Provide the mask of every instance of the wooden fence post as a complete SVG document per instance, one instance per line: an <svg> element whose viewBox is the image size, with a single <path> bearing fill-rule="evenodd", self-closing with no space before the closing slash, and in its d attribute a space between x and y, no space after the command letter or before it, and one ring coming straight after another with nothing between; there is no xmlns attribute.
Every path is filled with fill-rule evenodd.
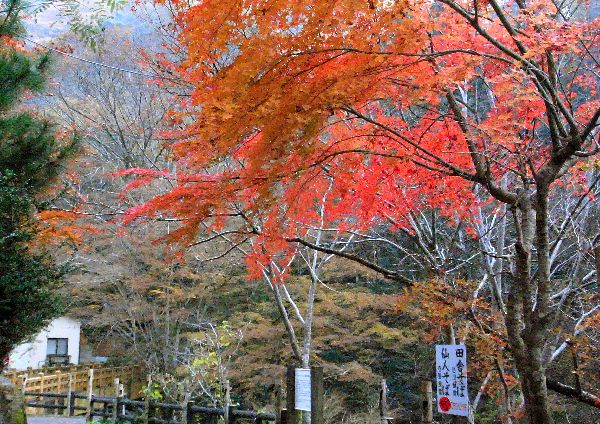
<svg viewBox="0 0 600 424"><path fill-rule="evenodd" d="M25 410L27 414L27 398L25 394L27 390L28 377L28 373L26 373L21 376L21 396L25 405Z"/></svg>
<svg viewBox="0 0 600 424"><path fill-rule="evenodd" d="M128 388L128 396L131 400L135 398L135 394L133 392L134 389L135 373L136 368L133 366L131 367L130 368L130 374Z"/></svg>
<svg viewBox="0 0 600 424"><path fill-rule="evenodd" d="M66 408L65 415L69 417L73 416L74 408L73 410L74 405L73 392L73 377L72 373L69 373L68 376L66 406Z"/></svg>
<svg viewBox="0 0 600 424"><path fill-rule="evenodd" d="M393 422L393 418L389 417L389 412L387 402L387 387L386 380L382 378L381 383L379 401L380 418L381 424L388 424Z"/></svg>
<svg viewBox="0 0 600 424"><path fill-rule="evenodd" d="M287 368L286 381L286 424L297 424L297 418L298 414L295 408L295 366L290 364Z"/></svg>
<svg viewBox="0 0 600 424"><path fill-rule="evenodd" d="M89 395L90 398L93 391L94 381L94 375L95 373L93 368L90 368L88 371L88 375L87 386L86 388Z"/></svg>
<svg viewBox="0 0 600 424"><path fill-rule="evenodd" d="M86 401L86 416L85 421L87 422L91 421L92 417L93 407L93 397L94 375L94 369L90 368L88 371L87 392Z"/></svg>
<svg viewBox="0 0 600 424"><path fill-rule="evenodd" d="M233 417L231 415L231 392L230 394L231 387L228 379L225 382L225 391L224 408L223 406L224 412L224 424L229 424L233 421Z"/></svg>
<svg viewBox="0 0 600 424"><path fill-rule="evenodd" d="M236 418L233 412L235 410L235 406L230 404L228 408L228 422L229 424L233 424L236 422Z"/></svg>
<svg viewBox="0 0 600 424"><path fill-rule="evenodd" d="M181 418L181 424L188 424L189 412L190 412L189 407L190 406L187 397L185 397L181 405L182 409Z"/></svg>
<svg viewBox="0 0 600 424"><path fill-rule="evenodd" d="M56 384L55 388L52 392L56 393L60 393L62 390L62 383L63 379L61 370L57 370L59 371L56 371ZM57 398L55 404L56 405L62 405L63 403L63 399ZM60 409L56 408L54 412L54 415L60 415L61 413Z"/></svg>
<svg viewBox="0 0 600 424"><path fill-rule="evenodd" d="M311 369L311 424L324 424L324 391L323 368L319 366L313 366Z"/></svg>
<svg viewBox="0 0 600 424"><path fill-rule="evenodd" d="M42 372L38 372L38 376L40 377L40 392L43 393L46 391L46 376L45 378L46 373L46 369L45 365L43 369L42 367ZM47 404L47 398L42 395L43 396L39 397L40 401L45 405ZM45 414L49 414L51 410L47 409L49 408L44 408L43 413Z"/></svg>
<svg viewBox="0 0 600 424"><path fill-rule="evenodd" d="M151 376L148 376L147 381L146 393L145 393L142 419L142 423L145 424L149 424L149 422L151 411L150 399L151 387L152 383Z"/></svg>
<svg viewBox="0 0 600 424"><path fill-rule="evenodd" d="M25 396L25 393L27 388L28 378L28 373L25 373L21 378L21 391L23 396Z"/></svg>
<svg viewBox="0 0 600 424"><path fill-rule="evenodd" d="M126 397L125 394L124 384L120 382L119 387L119 396L120 400L121 400ZM123 417L126 413L126 405L124 404L122 404L121 409L121 414Z"/></svg>
<svg viewBox="0 0 600 424"><path fill-rule="evenodd" d="M38 375L40 378L40 392L42 392L42 394L45 390L45 373L43 372L39 372Z"/></svg>
<svg viewBox="0 0 600 424"><path fill-rule="evenodd" d="M120 387L120 382L119 378L115 378L113 381L114 386L114 390L115 396L113 401L112 416L113 424L117 422L119 417L119 409Z"/></svg>
<svg viewBox="0 0 600 424"><path fill-rule="evenodd" d="M433 421L433 406L432 385L431 381L422 381L421 386L421 394L422 404L421 409L422 413L421 424L431 424Z"/></svg>
<svg viewBox="0 0 600 424"><path fill-rule="evenodd" d="M280 380L279 385L276 393L275 404L275 424L282 424L282 421L285 420L285 413L282 409L283 389L283 385L281 381Z"/></svg>

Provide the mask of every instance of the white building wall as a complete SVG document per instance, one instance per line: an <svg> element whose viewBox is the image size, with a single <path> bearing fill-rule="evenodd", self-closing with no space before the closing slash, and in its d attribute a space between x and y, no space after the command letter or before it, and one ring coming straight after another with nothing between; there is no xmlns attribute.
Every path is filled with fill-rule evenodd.
<svg viewBox="0 0 600 424"><path fill-rule="evenodd" d="M23 370L29 367L34 368L38 368L45 364L47 351L47 338L68 338L68 353L72 364L79 364L80 332L80 322L68 317L61 317L52 321L47 328L42 331L30 342L21 344L14 349L9 356L9 362L8 367L19 370Z"/></svg>

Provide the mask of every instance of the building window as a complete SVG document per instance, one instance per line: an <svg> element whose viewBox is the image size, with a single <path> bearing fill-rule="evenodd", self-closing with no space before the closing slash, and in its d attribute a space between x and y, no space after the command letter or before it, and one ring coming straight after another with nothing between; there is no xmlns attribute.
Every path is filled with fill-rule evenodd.
<svg viewBox="0 0 600 424"><path fill-rule="evenodd" d="M47 349L47 355L68 355L68 338L48 338Z"/></svg>
<svg viewBox="0 0 600 424"><path fill-rule="evenodd" d="M65 364L65 365L70 362L70 358L68 354L68 338L47 338L47 350L46 361L48 365Z"/></svg>

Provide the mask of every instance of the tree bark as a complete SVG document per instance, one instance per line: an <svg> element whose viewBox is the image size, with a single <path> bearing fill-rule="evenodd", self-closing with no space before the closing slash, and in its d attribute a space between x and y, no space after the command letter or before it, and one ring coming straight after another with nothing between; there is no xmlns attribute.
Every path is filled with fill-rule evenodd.
<svg viewBox="0 0 600 424"><path fill-rule="evenodd" d="M554 422L549 407L547 390L545 373L541 359L541 349L533 349L532 355L528 355L530 359L530 364L522 364L526 370L525 374L519 370L522 376L523 390L527 415L529 419L529 424L553 424Z"/></svg>
<svg viewBox="0 0 600 424"><path fill-rule="evenodd" d="M534 335L534 340L523 339L522 334L510 334L515 328L509 329L509 340L515 361L516 368L519 373L520 377L527 416L529 424L553 424L554 422L549 407L545 369L542 357L542 348L543 344L540 342L538 334Z"/></svg>
<svg viewBox="0 0 600 424"><path fill-rule="evenodd" d="M546 381L548 389L560 394L576 400L596 408L600 408L600 397L597 396L589 392L582 390L581 391L574 387L569 386L560 382L547 378Z"/></svg>
<svg viewBox="0 0 600 424"><path fill-rule="evenodd" d="M547 262L539 256L548 254L545 218L538 215L548 213L545 208L536 211L525 197L517 207L513 207L513 216L517 237L515 245L515 267L507 305L508 311L506 322L509 342L517 370L519 372L528 420L530 424L554 424L549 408L545 372L542 353L547 331L546 319L548 280L547 269L541 269L536 277L532 279L532 251L535 244L538 252L538 262L542 262L542 268L546 268ZM544 242L547 246L538 246Z"/></svg>

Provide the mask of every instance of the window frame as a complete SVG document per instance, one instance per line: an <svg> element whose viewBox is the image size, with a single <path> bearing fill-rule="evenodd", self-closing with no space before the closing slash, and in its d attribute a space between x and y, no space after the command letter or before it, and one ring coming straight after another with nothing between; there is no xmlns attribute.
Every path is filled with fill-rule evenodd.
<svg viewBox="0 0 600 424"><path fill-rule="evenodd" d="M69 338L53 337L48 337L47 340L46 351L46 355L59 356L68 356L69 352ZM51 341L55 341L55 348L53 352L49 351ZM64 353L59 352L60 342L64 342Z"/></svg>

